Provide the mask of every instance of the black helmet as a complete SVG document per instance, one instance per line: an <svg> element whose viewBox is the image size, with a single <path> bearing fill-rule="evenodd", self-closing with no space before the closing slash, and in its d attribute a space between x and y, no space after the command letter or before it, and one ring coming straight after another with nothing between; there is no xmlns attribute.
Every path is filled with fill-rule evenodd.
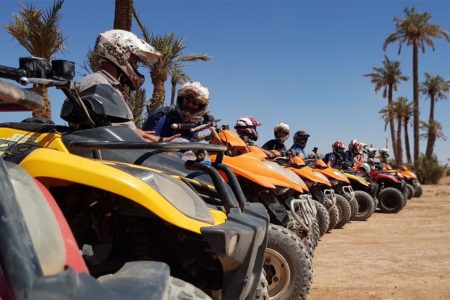
<svg viewBox="0 0 450 300"><path fill-rule="evenodd" d="M294 144L299 146L302 147L306 146L307 141L310 135L304 131L298 131L294 134L293 138L293 142Z"/></svg>

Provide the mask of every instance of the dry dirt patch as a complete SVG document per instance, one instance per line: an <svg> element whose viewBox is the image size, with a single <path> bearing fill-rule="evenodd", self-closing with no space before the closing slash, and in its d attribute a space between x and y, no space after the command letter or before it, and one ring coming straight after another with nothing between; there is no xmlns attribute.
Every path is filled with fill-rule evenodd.
<svg viewBox="0 0 450 300"><path fill-rule="evenodd" d="M424 193L422 197L409 200L405 208L400 213L392 215L376 213L367 222L351 222L342 229L333 231L322 238L317 248L314 260L314 279L309 299L450 299L450 177L446 177L436 186L424 186Z"/></svg>

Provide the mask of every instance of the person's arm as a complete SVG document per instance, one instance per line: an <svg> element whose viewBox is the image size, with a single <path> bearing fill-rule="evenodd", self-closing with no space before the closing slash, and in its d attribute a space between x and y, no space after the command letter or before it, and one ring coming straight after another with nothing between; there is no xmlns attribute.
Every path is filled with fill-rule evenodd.
<svg viewBox="0 0 450 300"><path fill-rule="evenodd" d="M167 137L161 137L156 134L155 131L145 131L138 128L135 131L138 136L145 141L150 142L170 142L177 138L178 138L182 135L179 134L177 134Z"/></svg>
<svg viewBox="0 0 450 300"><path fill-rule="evenodd" d="M335 157L333 153L328 156L328 160L327 164L329 167L333 167L335 163Z"/></svg>

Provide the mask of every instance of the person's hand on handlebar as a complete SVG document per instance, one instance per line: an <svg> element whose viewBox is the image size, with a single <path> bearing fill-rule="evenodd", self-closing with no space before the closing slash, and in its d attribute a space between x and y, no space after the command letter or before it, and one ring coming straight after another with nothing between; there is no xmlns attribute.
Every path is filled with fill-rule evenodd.
<svg viewBox="0 0 450 300"><path fill-rule="evenodd" d="M175 139L180 137L181 136L180 134L176 134L172 136L162 138L155 134L155 131L145 131L138 128L135 131L138 136L145 141L150 142L170 142Z"/></svg>

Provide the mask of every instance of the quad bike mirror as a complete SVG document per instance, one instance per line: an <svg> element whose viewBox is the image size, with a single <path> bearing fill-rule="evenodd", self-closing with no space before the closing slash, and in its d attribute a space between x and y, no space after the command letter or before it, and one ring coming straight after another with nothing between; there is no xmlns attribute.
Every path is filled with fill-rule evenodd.
<svg viewBox="0 0 450 300"><path fill-rule="evenodd" d="M40 78L66 80L73 80L75 73L75 66L74 62L69 61L65 60L54 60L50 62L44 58L32 57L20 57L19 60L19 69L25 71L27 77L34 78Z"/></svg>

